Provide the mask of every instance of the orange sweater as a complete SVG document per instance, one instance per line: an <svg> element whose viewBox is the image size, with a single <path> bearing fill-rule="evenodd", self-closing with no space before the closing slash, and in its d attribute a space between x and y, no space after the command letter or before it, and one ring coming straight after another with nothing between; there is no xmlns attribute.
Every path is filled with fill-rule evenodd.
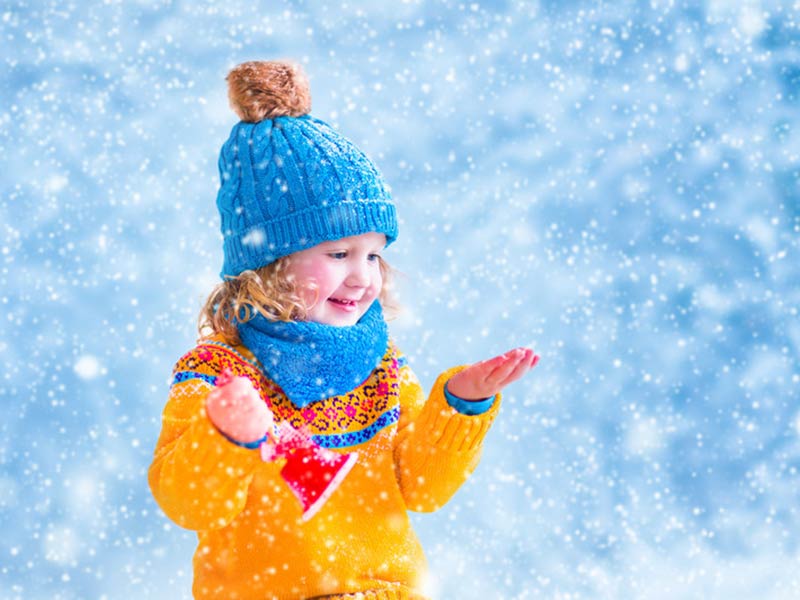
<svg viewBox="0 0 800 600"><path fill-rule="evenodd" d="M488 412L477 416L462 415L449 406L443 394L444 383L463 366L451 369L440 376L426 402L418 381L393 344L368 380L350 393L296 408L273 382L264 376L254 356L244 346L229 346L218 340L204 341L178 361L149 478L151 489L162 510L179 525L198 532L199 543L194 558L194 597L205 599L289 599L330 597L358 593L365 599L422 598L420 587L427 566L421 546L410 525L407 511L432 511L442 506L465 481L479 460L482 441L499 408L499 398ZM358 451L358 462L319 512L307 522L301 522L301 507L279 474L281 464L262 461L257 450L249 450L231 443L218 432L206 415L203 404L217 377L227 366L234 374L248 377L272 410L276 420L306 427L320 445L342 451Z"/></svg>

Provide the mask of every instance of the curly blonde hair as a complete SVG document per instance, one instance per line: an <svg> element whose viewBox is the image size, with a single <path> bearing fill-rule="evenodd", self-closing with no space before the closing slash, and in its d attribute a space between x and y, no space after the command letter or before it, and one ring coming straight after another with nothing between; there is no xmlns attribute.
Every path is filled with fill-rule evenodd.
<svg viewBox="0 0 800 600"><path fill-rule="evenodd" d="M198 330L202 340L219 334L228 344L235 345L241 343L237 328L238 324L246 322L260 314L270 320L288 321L305 319L309 308L299 294L297 282L287 272L292 256L286 256L256 270L246 270L237 276L228 278L216 286L209 295L199 315ZM383 281L378 299L390 318L398 311L398 306L392 292L392 281L395 271L385 260L379 257L379 266Z"/></svg>

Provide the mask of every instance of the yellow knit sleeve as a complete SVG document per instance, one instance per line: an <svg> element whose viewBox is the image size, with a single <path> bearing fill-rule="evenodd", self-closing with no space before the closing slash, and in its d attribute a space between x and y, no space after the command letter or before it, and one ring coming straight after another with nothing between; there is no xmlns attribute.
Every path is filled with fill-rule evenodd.
<svg viewBox="0 0 800 600"><path fill-rule="evenodd" d="M162 427L148 475L151 490L158 504L167 515L180 526L194 530L205 530L223 527L230 523L245 506L248 490L255 468L262 463L258 451L239 447L222 436L208 418L204 408L206 398L213 386L201 378L173 383L162 419Z"/></svg>
<svg viewBox="0 0 800 600"><path fill-rule="evenodd" d="M450 378L467 366L455 367L444 372L437 379L427 400L417 379L408 366L402 366L401 371L401 411L394 453L397 477L407 507L412 511L430 512L443 506L467 479L479 462L483 440L499 410L500 402L499 394L490 410L480 415L462 415L448 404L444 394L444 386Z"/></svg>

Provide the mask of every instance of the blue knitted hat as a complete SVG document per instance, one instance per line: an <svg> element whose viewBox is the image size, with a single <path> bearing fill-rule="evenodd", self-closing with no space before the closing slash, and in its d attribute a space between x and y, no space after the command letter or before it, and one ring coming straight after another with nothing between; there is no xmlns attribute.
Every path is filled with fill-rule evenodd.
<svg viewBox="0 0 800 600"><path fill-rule="evenodd" d="M351 142L323 122L310 116L310 97L307 80L298 66L289 62L246 62L234 68L227 77L231 104L241 119L221 149L219 161L221 184L217 198L223 237L224 263L221 273L222 279L264 266L279 258L329 240L371 232L385 233L388 245L397 237L398 229L395 209L389 189L374 163Z"/></svg>

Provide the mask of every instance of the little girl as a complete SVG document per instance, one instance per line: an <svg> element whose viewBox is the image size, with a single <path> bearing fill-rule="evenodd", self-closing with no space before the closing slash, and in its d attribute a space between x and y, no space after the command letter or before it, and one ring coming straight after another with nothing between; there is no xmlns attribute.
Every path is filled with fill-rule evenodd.
<svg viewBox="0 0 800 600"><path fill-rule="evenodd" d="M310 116L308 82L297 66L280 62L248 62L235 67L228 76L230 102L241 119L222 148L219 161L221 184L217 199L224 242L223 282L212 292L201 315L201 341L178 361L149 478L152 493L166 514L180 526L197 531L193 591L195 598L245 599L350 598L377 599L421 598L426 561L406 511L433 511L445 504L477 466L484 437L499 410L499 390L527 373L539 359L530 349L518 348L488 360L442 372L427 399L406 360L388 336L381 306L386 305L389 269L380 252L398 237L396 214L389 190L371 159L325 123ZM310 518L287 483L284 460L265 457L263 448L278 426L289 432L302 432L330 456L355 458L352 467L316 506Z"/></svg>

